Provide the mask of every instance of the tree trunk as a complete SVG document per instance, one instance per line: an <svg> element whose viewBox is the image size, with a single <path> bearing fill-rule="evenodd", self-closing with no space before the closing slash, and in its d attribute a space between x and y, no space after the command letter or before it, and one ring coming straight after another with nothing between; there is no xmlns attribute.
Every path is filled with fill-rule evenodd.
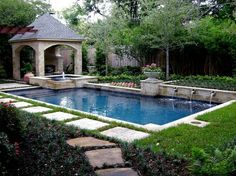
<svg viewBox="0 0 236 176"><path fill-rule="evenodd" d="M169 78L169 46L167 46L166 49L166 80L170 79Z"/></svg>
<svg viewBox="0 0 236 176"><path fill-rule="evenodd" d="M105 65L106 63L106 68L105 73L107 77L108 73L108 57L106 55L105 63L106 61Z"/></svg>

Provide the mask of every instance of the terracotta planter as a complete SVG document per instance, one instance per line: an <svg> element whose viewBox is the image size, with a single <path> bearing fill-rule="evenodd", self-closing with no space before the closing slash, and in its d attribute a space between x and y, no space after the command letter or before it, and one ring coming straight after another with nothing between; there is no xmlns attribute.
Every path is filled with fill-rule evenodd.
<svg viewBox="0 0 236 176"><path fill-rule="evenodd" d="M30 77L34 77L34 74L31 72L29 72L25 74L23 78L23 80L27 83L29 83L29 79Z"/></svg>

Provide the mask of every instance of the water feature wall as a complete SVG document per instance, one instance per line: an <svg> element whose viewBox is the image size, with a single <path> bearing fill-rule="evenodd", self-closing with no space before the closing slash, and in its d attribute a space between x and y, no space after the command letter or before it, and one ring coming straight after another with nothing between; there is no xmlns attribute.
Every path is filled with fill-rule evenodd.
<svg viewBox="0 0 236 176"><path fill-rule="evenodd" d="M223 103L232 100L236 100L236 91L230 91L213 89L194 87L171 85L163 82L159 80L151 80L153 81L148 80L145 80L141 81L141 90L142 94L152 96L159 96L157 95L175 97L189 99L190 101L193 100L199 100L219 103Z"/></svg>

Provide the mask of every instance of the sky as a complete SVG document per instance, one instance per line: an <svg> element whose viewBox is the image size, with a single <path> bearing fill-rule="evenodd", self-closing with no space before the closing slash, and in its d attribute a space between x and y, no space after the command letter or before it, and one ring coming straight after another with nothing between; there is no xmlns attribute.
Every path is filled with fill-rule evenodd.
<svg viewBox="0 0 236 176"><path fill-rule="evenodd" d="M50 5L51 3L53 9L57 11L60 11L71 6L71 4L72 6L75 1L76 3L76 0L48 0L49 3L50 1Z"/></svg>

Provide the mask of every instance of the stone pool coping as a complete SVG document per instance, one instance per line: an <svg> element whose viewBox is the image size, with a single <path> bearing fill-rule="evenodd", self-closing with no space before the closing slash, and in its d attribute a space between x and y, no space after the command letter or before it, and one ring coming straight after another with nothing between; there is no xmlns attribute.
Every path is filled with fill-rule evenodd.
<svg viewBox="0 0 236 176"><path fill-rule="evenodd" d="M167 128L176 126L180 124L193 124L192 122L195 120L201 123L202 122L196 119L196 118L201 115L220 109L236 102L236 100L232 100L227 102L210 108L199 112L182 118L169 123L163 125L159 125L150 123L145 125L142 125L134 123L121 120L119 120L109 117L98 115L82 111L74 109L64 107L41 101L28 98L11 94L10 93L2 92L1 93L8 96L9 96L18 98L24 100L32 101L38 103L44 104L50 106L58 108L62 108L66 110L77 112L82 113L80 114L90 115L96 117L101 120L103 120L111 122L117 122L123 124L131 125L135 127L142 128L151 131L160 131ZM204 125L203 126L200 124L199 123L199 127L204 127ZM204 124L207 122L202 121L203 123Z"/></svg>

